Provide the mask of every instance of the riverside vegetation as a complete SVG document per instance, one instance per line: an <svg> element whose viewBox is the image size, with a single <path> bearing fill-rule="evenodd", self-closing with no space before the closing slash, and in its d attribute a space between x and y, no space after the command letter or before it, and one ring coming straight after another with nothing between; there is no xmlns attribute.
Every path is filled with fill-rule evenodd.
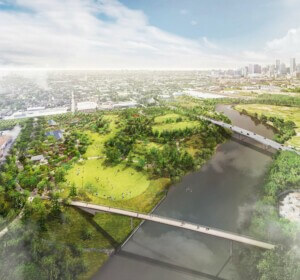
<svg viewBox="0 0 300 280"><path fill-rule="evenodd" d="M261 122L270 124L272 126L277 130L274 140L280 143L285 143L289 144L296 147L296 148L300 148L300 112L299 107L284 106L280 106L261 104L249 104L245 105L236 105L235 108L239 111L245 114L249 115L255 119L259 119Z"/></svg>
<svg viewBox="0 0 300 280"><path fill-rule="evenodd" d="M267 235L269 242L276 244L282 244L274 250L264 251L252 248L243 249L239 252L239 256L237 263L241 274L244 279L279 280L293 280L300 279L300 258L299 254L300 232L300 225L280 217L278 213L278 195L285 190L299 190L300 182L300 156L292 152L281 152L276 155L274 161L270 167L263 186L260 199L256 204L250 224L248 234L259 237L264 240Z"/></svg>
<svg viewBox="0 0 300 280"><path fill-rule="evenodd" d="M282 244L274 250L262 252L264 251L251 248L241 250L238 255L237 266L243 278L247 279L274 280L291 280L300 279L300 269L299 265L300 261L299 252L300 234L300 228L299 224L291 222L286 219L280 217L278 212L279 194L285 191L292 190L300 190L300 157L296 153L290 152L280 152L275 155L273 163L270 167L262 187L261 196L254 208L247 234L256 236L264 240L267 235L269 243L278 244ZM251 104L241 104L235 105L235 109L254 118L254 120L258 120L275 128L276 132L274 140L280 143L285 143L300 149L299 133L300 121L299 98L295 97L268 96L264 96L261 100L257 99L245 102Z"/></svg>
<svg viewBox="0 0 300 280"><path fill-rule="evenodd" d="M300 225L280 217L278 212L279 194L288 190L300 190L300 157L296 153L290 152L281 152L276 154L267 174L261 190L260 197L253 210L252 215L248 224L244 226L246 234L274 244L282 244L274 250L264 251L259 249L251 248L245 248L238 251L234 259L240 275L242 279L277 280L293 280L300 279L300 259L299 255L300 233ZM300 98L280 95L268 95L264 94L250 100L244 100L240 99L230 100L226 99L222 100L208 100L204 103L213 106L219 103L234 104L236 109L241 112L251 116L258 121L272 125L276 130L275 141L291 144L298 148L300 147L298 139L299 129L299 116ZM188 108L193 108L194 104L193 100L189 98L183 98L181 103Z"/></svg>
<svg viewBox="0 0 300 280"><path fill-rule="evenodd" d="M45 118L22 121L23 130L14 148L1 169L0 184L0 208L1 212L0 229L5 227L23 209L23 219L0 240L0 279L89 279L107 259L110 252L119 246L132 230L130 218L103 213L92 216L60 203L60 199L66 201L70 198L143 212L149 212L165 194L169 184L180 179L185 173L198 168L212 155L217 145L229 136L227 131L197 119L197 114L229 122L227 118L214 112L215 100L200 101L185 97L163 107L85 114L81 113L64 115L53 117L57 124L57 128L49 127ZM236 261L243 279L277 280L294 280L299 278L298 254L299 232L298 226L280 217L277 210L278 194L285 190L300 188L300 167L299 156L290 152L282 152L277 154L266 177L261 193L260 199L254 209L247 234L264 240L267 232L269 242L283 244L274 251L263 251L252 248L241 250ZM265 96L252 100L253 104L289 106L296 109L299 101L292 97ZM58 141L52 137L45 137L45 132L58 128L64 130L64 139ZM31 162L29 157L42 153L48 161L47 165ZM50 200L45 201L38 198L42 194L50 195ZM236 100L218 100L218 102L247 103ZM277 115L284 120L276 120L283 125L290 119ZM36 195L31 204L27 200L28 195ZM292 120L296 125L290 125L291 131L298 128L297 122ZM137 226L139 221L134 219L133 226ZM270 121L269 114L266 121Z"/></svg>
<svg viewBox="0 0 300 280"><path fill-rule="evenodd" d="M19 137L5 163L1 168L0 183L0 231L22 211L23 215L20 223L9 229L8 233L0 239L0 279L89 279L98 269L108 257L126 238L132 230L130 218L102 213L92 216L63 204L69 199L80 200L144 212L149 212L165 194L170 183L179 180L184 174L200 167L210 158L217 146L229 137L228 132L205 121L198 120L194 115L196 111L227 121L224 116L214 112L212 106L200 102L193 110L183 107L172 108L166 107L122 110L122 111L68 114L52 117L57 124L53 127L46 122L51 118L30 119L20 122L23 128ZM57 139L52 136L46 136L45 132L59 129L63 130L64 139ZM32 161L31 156L43 155L45 161ZM50 200L42 200L40 196L49 196ZM134 219L133 226L137 226L139 221ZM33 198L32 203L28 199L29 195Z"/></svg>

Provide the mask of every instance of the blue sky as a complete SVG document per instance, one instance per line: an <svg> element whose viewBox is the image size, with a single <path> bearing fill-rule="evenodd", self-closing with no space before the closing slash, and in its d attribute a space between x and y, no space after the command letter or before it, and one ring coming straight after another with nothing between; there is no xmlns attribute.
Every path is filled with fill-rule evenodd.
<svg viewBox="0 0 300 280"><path fill-rule="evenodd" d="M295 8L300 8L296 1L282 0L251 0L247 1L237 0L186 0L182 1L174 0L121 0L122 3L128 7L141 10L146 14L151 24L172 33L182 36L197 39L204 37L219 43L228 45L240 42L239 47L254 47L276 37L285 35L287 30L299 25L300 10Z"/></svg>
<svg viewBox="0 0 300 280"><path fill-rule="evenodd" d="M157 68L196 69L239 67L248 63L271 63L277 58L288 61L289 57L297 57L300 61L300 0L186 0L182 1L176 0L0 0L0 67L41 67L76 68Z"/></svg>

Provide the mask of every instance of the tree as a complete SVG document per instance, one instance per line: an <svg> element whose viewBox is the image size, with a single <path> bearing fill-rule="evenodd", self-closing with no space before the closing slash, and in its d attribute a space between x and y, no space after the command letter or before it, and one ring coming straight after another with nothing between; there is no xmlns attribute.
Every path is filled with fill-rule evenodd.
<svg viewBox="0 0 300 280"><path fill-rule="evenodd" d="M61 208L60 197L58 193L53 193L55 194L52 194L50 198L51 204L51 214L56 217L61 213Z"/></svg>
<svg viewBox="0 0 300 280"><path fill-rule="evenodd" d="M260 280L271 280L269 279L276 280L293 280L300 279L300 270L299 263L300 259L294 252L288 253L283 249L277 248L277 249L268 251L264 253L261 261L259 262L257 267L260 275Z"/></svg>
<svg viewBox="0 0 300 280"><path fill-rule="evenodd" d="M77 189L74 183L73 183L70 189L69 197L76 197L77 195Z"/></svg>
<svg viewBox="0 0 300 280"><path fill-rule="evenodd" d="M116 164L120 162L121 156L121 152L115 147L108 147L105 149L106 161L111 164Z"/></svg>
<svg viewBox="0 0 300 280"><path fill-rule="evenodd" d="M58 168L55 172L55 182L57 183L64 182L65 180L65 176L66 170L65 172L64 168Z"/></svg>
<svg viewBox="0 0 300 280"><path fill-rule="evenodd" d="M81 231L80 236L82 240L90 240L92 237L92 232L85 226L84 226Z"/></svg>
<svg viewBox="0 0 300 280"><path fill-rule="evenodd" d="M143 170L145 166L146 162L143 158L139 158L137 164L136 163L136 168L139 170Z"/></svg>

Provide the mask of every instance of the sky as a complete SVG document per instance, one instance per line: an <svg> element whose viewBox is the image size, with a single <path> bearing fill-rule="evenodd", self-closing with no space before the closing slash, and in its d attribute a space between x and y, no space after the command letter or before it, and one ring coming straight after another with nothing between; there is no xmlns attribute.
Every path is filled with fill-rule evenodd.
<svg viewBox="0 0 300 280"><path fill-rule="evenodd" d="M0 68L24 68L133 69L202 69L237 68L251 63L270 64L279 59L287 63L292 56L300 61L300 0L251 0L247 1L235 0L76 0L0 0Z"/></svg>

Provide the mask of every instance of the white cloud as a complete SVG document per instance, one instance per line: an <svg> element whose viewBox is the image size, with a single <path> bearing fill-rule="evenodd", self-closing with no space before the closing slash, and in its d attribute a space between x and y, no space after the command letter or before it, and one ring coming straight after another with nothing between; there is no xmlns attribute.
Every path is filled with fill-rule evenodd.
<svg viewBox="0 0 300 280"><path fill-rule="evenodd" d="M261 50L251 51L253 50L246 50L239 52L235 55L237 60L238 58L245 63L260 63L264 64L275 63L275 59L279 59L287 63L291 57L300 58L300 27L288 30L286 34L280 38L277 38L266 42L261 48Z"/></svg>
<svg viewBox="0 0 300 280"><path fill-rule="evenodd" d="M275 53L280 55L284 55L289 54L293 56L299 56L300 54L300 28L296 28L298 29L290 29L287 33L286 35L281 38L278 38L271 41L266 44L266 51L268 52Z"/></svg>
<svg viewBox="0 0 300 280"><path fill-rule="evenodd" d="M211 49L219 49L219 47L215 44L211 42L211 41L206 38L208 37L203 37L202 40L203 38L203 42L205 46Z"/></svg>
<svg viewBox="0 0 300 280"><path fill-rule="evenodd" d="M203 68L218 64L223 61L228 62L227 58L219 55L208 57L209 46L200 42L191 40L165 32L158 28L150 25L143 12L129 9L116 0L102 0L98 1L90 0L15 0L17 5L33 12L31 13L0 10L0 65L8 65L44 67L46 66L55 67L109 68ZM102 15L111 20L101 20Z"/></svg>
<svg viewBox="0 0 300 280"><path fill-rule="evenodd" d="M224 67L236 67L243 63L242 56L232 55L225 55L225 51L205 37L200 40L192 40L166 32L154 26L150 25L146 16L142 11L134 10L128 8L116 0L4 0L0 0L0 3L10 3L22 8L17 11L0 10L0 67L14 66L29 67L96 68L201 68ZM280 40L269 43L268 48L283 44L288 45L288 43L279 43ZM299 38L299 29L297 40L290 34L286 40L298 42ZM179 12L186 15L188 11L183 9ZM195 20L190 24L198 24Z"/></svg>

